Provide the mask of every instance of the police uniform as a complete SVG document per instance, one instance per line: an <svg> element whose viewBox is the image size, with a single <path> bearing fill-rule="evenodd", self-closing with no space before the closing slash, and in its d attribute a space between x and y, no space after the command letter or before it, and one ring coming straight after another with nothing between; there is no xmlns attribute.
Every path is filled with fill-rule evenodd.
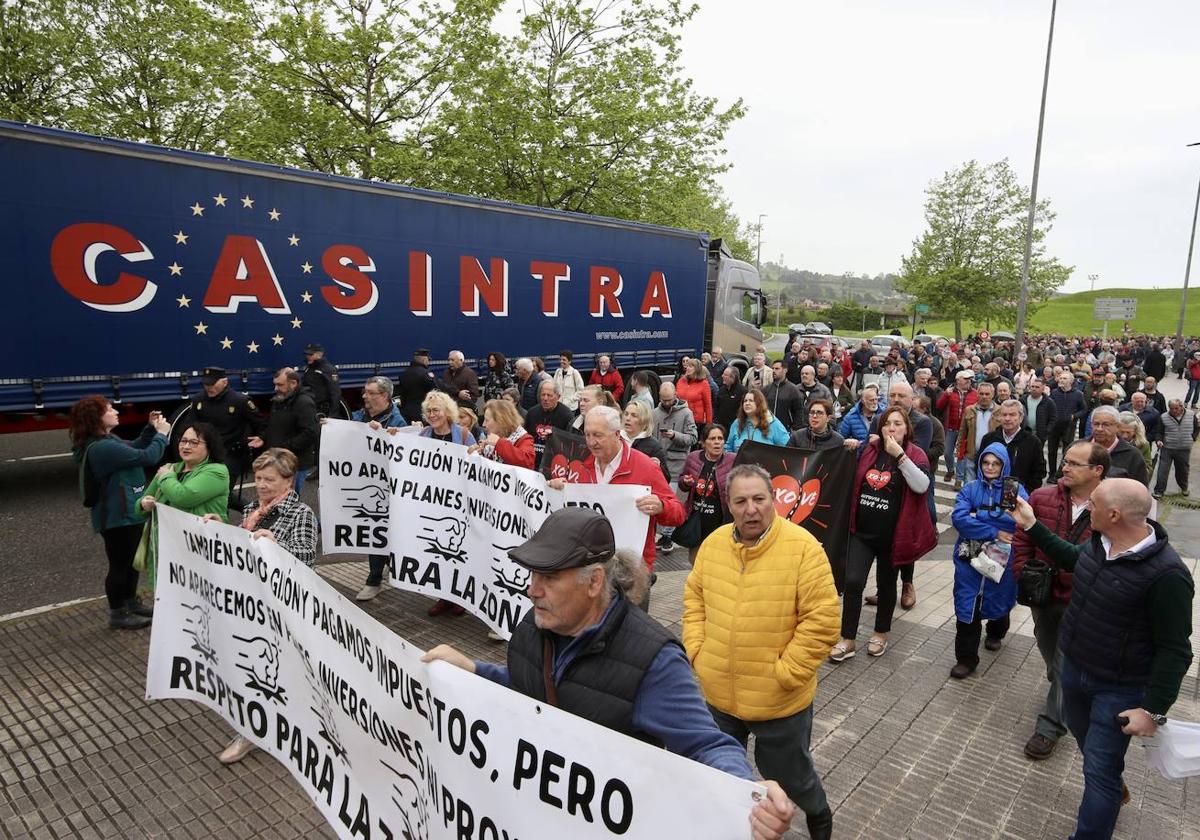
<svg viewBox="0 0 1200 840"><path fill-rule="evenodd" d="M322 357L307 364L301 378L302 385L310 389L319 414L330 416L340 403L340 388L337 368L327 359ZM320 344L309 344L306 349L306 353L325 351Z"/></svg>
<svg viewBox="0 0 1200 840"><path fill-rule="evenodd" d="M226 461L231 481L230 504L240 510L240 490L233 489L249 466L250 454L246 438L259 434L262 426L262 419L254 402L249 396L227 386L220 394L211 398L203 390L190 401L194 420L212 425L221 438L226 450ZM225 378L226 374L222 368L205 368L201 378L216 379Z"/></svg>
<svg viewBox="0 0 1200 840"><path fill-rule="evenodd" d="M428 358L428 350L416 350L411 364L399 376L396 385L396 392L402 398L401 413L409 423L422 421L421 405L426 395L436 387L436 379L427 365L419 361L418 358Z"/></svg>

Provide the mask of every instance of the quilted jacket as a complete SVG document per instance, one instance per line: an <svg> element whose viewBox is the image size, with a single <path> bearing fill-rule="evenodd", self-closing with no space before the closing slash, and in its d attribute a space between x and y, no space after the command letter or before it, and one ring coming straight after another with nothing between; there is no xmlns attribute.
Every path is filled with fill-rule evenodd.
<svg viewBox="0 0 1200 840"><path fill-rule="evenodd" d="M684 591L683 642L708 704L747 722L775 719L798 713L812 704L817 684L817 671L839 636L840 606L828 558L821 544L807 530L777 516L763 538L752 546L735 542L732 523L719 527L701 545Z"/></svg>

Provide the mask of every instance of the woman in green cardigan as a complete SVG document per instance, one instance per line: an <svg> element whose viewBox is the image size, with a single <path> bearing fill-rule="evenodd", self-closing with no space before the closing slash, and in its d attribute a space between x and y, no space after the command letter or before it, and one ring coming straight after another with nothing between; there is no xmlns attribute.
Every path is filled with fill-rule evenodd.
<svg viewBox="0 0 1200 840"><path fill-rule="evenodd" d="M178 443L180 461L162 466L140 500L138 510L139 516L146 517L159 503L202 517L206 514L214 514L224 522L228 522L227 509L230 480L228 469L223 462L225 454L221 437L209 423L196 422L184 430ZM157 562L157 534L151 534L150 553L147 559L147 572L152 589L154 585Z"/></svg>

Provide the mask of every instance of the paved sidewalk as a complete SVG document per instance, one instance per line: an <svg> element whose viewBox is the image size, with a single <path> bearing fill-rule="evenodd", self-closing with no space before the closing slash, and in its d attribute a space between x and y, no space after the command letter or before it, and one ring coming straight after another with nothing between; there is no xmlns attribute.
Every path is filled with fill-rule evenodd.
<svg viewBox="0 0 1200 840"><path fill-rule="evenodd" d="M215 715L196 704L142 699L149 633L108 631L103 600L0 623L0 836L8 838L124 838L333 837L321 817L281 765L257 752L228 769L215 760L231 732ZM1046 689L1026 610L1018 607L1013 630L1000 653L985 652L978 675L961 682L948 680L954 634L946 547L918 566L919 605L896 621L889 653L875 661L863 655L840 665L824 664L816 703L814 754L835 812L835 838L1063 838L1069 833L1082 787L1079 755L1068 736L1050 760L1036 765L1021 753ZM1134 799L1122 812L1116 837L1152 840L1190 840L1200 835L1200 780L1169 783L1147 769L1143 748L1133 746L1126 778ZM427 619L425 597L388 589L365 609L421 648L448 640L478 658L500 659L504 646L487 640L483 625L469 617ZM686 560L681 549L662 564L651 612L677 631ZM365 574L365 563L337 563L317 568L342 591L352 596ZM1188 675L1175 715L1200 720L1194 676ZM865 607L862 626L868 629L874 610ZM802 817L792 837L805 837Z"/></svg>

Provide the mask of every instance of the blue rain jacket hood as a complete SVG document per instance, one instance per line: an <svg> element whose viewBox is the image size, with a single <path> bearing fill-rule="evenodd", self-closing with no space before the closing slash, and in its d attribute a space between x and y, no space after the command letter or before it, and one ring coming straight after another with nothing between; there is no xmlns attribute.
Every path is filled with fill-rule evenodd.
<svg viewBox="0 0 1200 840"><path fill-rule="evenodd" d="M998 619L1008 614L1016 603L1016 583L1010 565L999 582L994 582L971 567L968 559L959 557L959 547L964 540L992 541L1000 531L1014 533L1017 526L1010 513L999 508L1004 479L1010 475L1011 463L1005 446L998 442L989 445L979 454L976 471L979 478L966 484L958 494L952 516L952 522L958 534L953 553L955 613L959 621L970 622L976 599L982 594L981 615L984 619ZM989 454L998 458L1002 466L1000 478L990 481L985 479L980 464L984 456ZM1027 500L1029 495L1021 486L1018 491L1020 497Z"/></svg>

